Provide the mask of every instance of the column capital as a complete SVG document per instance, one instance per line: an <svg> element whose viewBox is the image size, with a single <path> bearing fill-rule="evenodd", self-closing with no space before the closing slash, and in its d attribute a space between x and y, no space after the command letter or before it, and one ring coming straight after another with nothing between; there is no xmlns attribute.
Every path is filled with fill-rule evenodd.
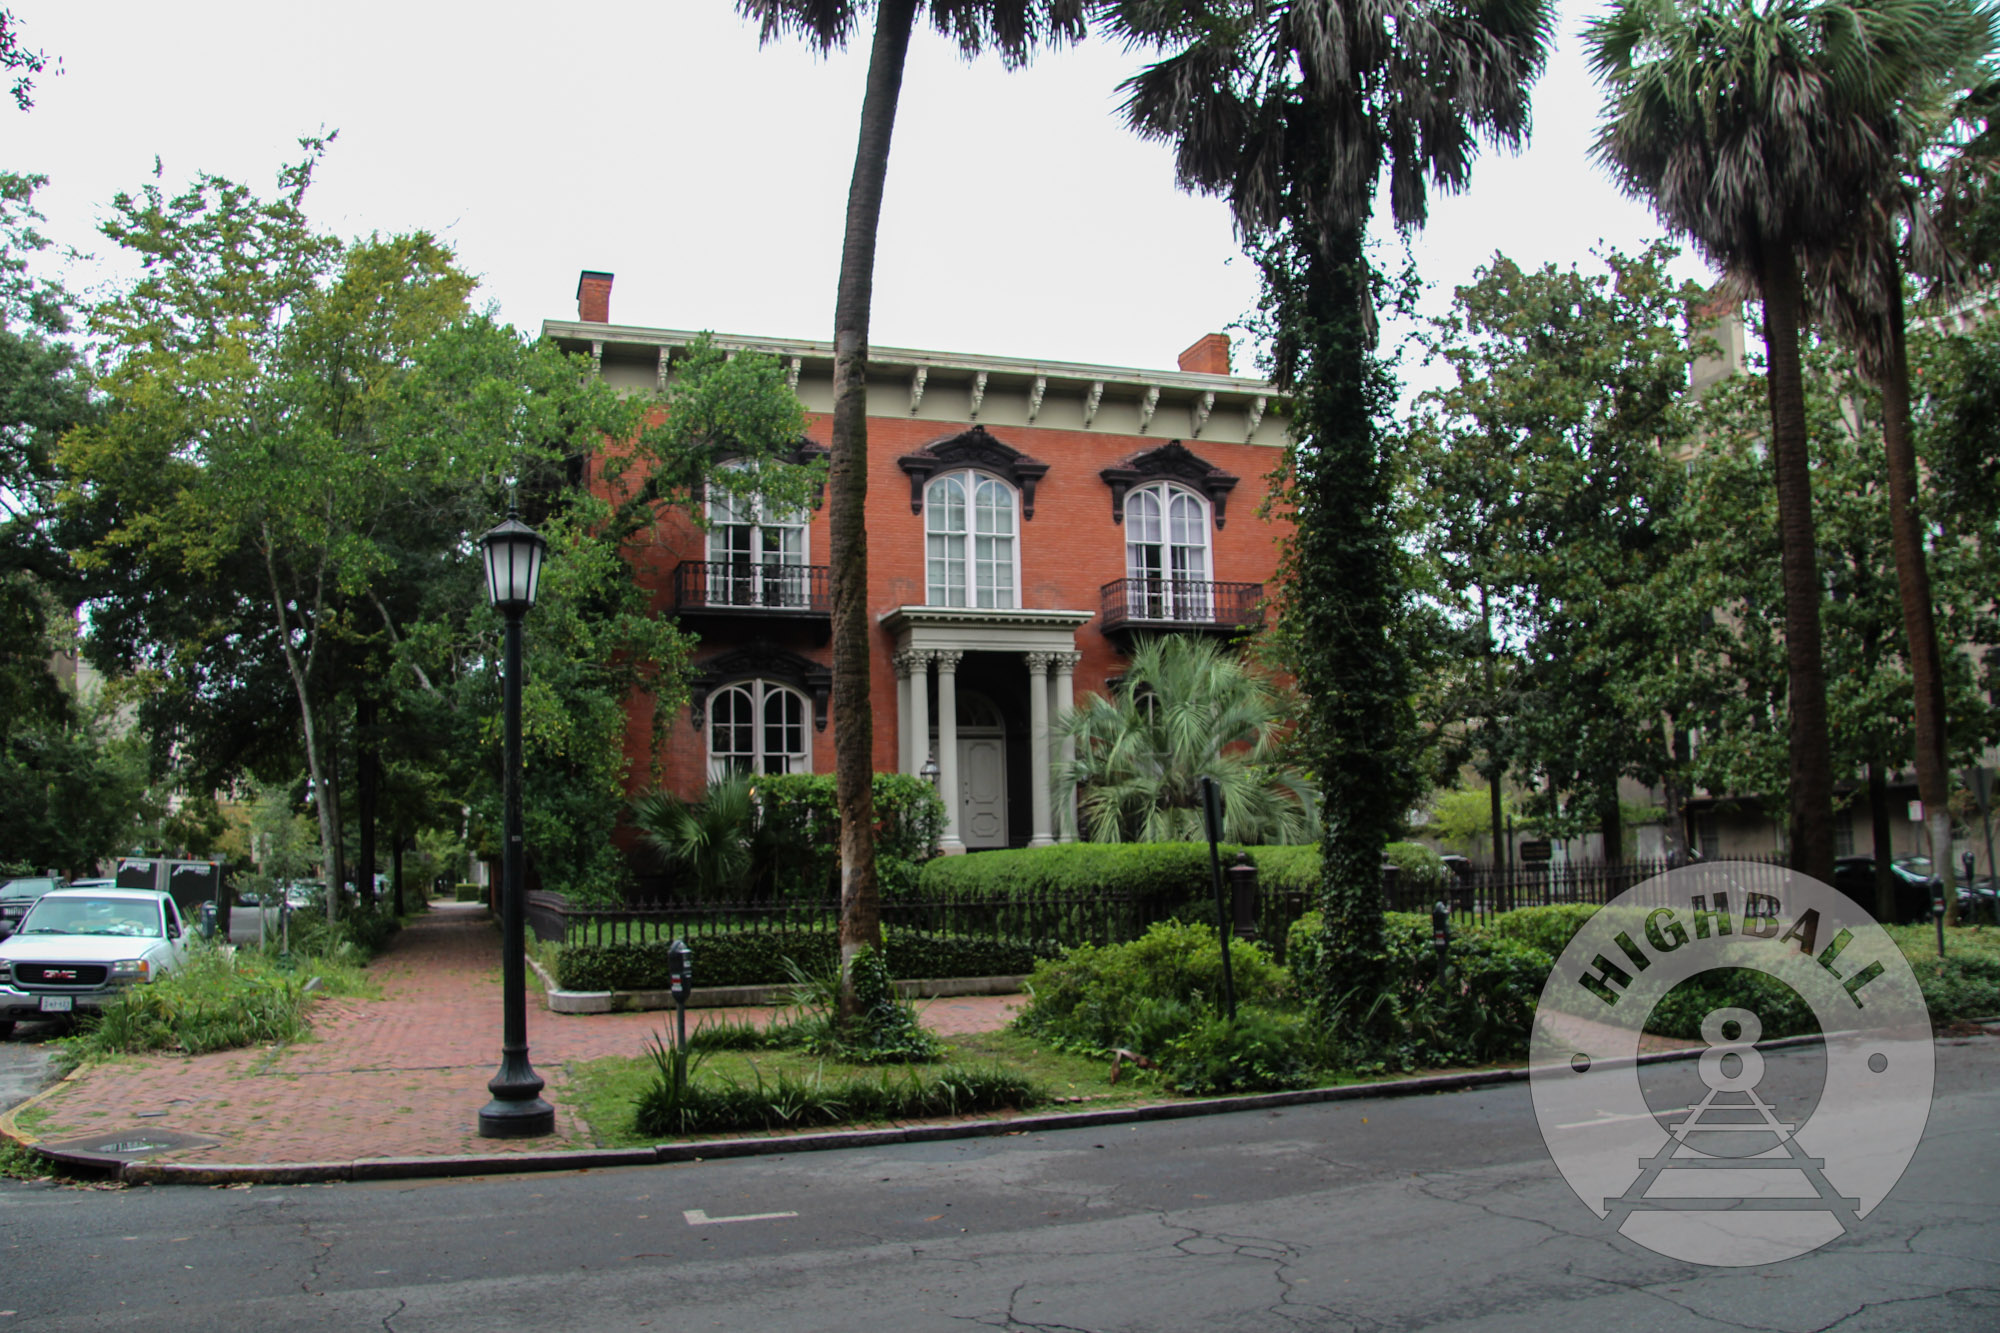
<svg viewBox="0 0 2000 1333"><path fill-rule="evenodd" d="M913 675L927 667L933 656L933 651L926 649L907 649L894 654L892 660L898 673L904 675Z"/></svg>
<svg viewBox="0 0 2000 1333"><path fill-rule="evenodd" d="M1053 668L1060 674L1071 673L1080 664L1083 654L1079 651L1060 651L1048 654Z"/></svg>
<svg viewBox="0 0 2000 1333"><path fill-rule="evenodd" d="M1030 652L1023 655L1030 673L1037 676L1045 676L1057 655L1049 652Z"/></svg>
<svg viewBox="0 0 2000 1333"><path fill-rule="evenodd" d="M936 662L941 672L955 672L957 666L964 656L964 652L959 650L928 650Z"/></svg>

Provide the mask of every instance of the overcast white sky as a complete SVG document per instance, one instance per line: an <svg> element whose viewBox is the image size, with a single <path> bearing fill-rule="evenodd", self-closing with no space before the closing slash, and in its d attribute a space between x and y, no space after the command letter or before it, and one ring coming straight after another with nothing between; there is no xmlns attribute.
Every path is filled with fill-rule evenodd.
<svg viewBox="0 0 2000 1333"><path fill-rule="evenodd" d="M342 4L9 0L25 42L63 60L64 73L40 78L33 112L0 104L1 166L52 178L40 201L56 239L106 254L94 224L113 194L145 184L159 155L170 188L204 170L254 183L266 193L303 132L340 131L309 204L318 222L345 235L427 228L447 238L506 319L526 328L573 315L578 270L614 271L614 321L798 338L829 338L840 235L866 49L818 61L796 43L764 47L727 0L606 1L568 14L544 4L347 0ZM1102 41L1058 53L1011 75L990 58L969 66L927 33L912 48L892 160L877 272L872 337L883 345L1163 368L1202 333L1223 328L1255 305L1255 275L1235 245L1223 204L1177 193L1167 151L1138 142L1115 117L1116 85L1140 60ZM1585 158L1599 102L1575 35L1598 0L1569 0L1561 12L1562 49L1536 92L1534 144L1524 156L1483 158L1470 194L1438 203L1415 251L1423 276L1446 294L1498 248L1526 265L1582 259L1599 240L1633 250L1657 232L1645 209L1619 197Z"/></svg>

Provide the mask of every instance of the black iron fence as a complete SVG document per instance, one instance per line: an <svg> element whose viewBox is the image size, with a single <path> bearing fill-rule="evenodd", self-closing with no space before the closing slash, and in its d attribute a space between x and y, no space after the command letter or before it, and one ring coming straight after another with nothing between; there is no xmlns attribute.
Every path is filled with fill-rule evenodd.
<svg viewBox="0 0 2000 1333"><path fill-rule="evenodd" d="M1208 894L1028 891L978 894L930 894L883 901L881 912L886 927L1045 947L1117 943L1139 938L1152 923L1171 918L1209 920L1215 908ZM835 899L636 902L614 909L573 906L557 893L531 893L528 902L528 924L540 940L593 945L666 941L751 931L837 935L839 906ZM1531 864L1499 869L1476 865L1438 885L1413 882L1385 866L1382 901L1388 910L1427 914L1438 901L1461 923L1480 922L1505 911L1564 904L1600 905L1667 872L1664 861L1636 860L1617 863ZM1254 921L1256 935L1283 962L1287 932L1298 919L1317 905L1317 890L1307 886L1259 886L1247 910L1233 919ZM1777 889L1785 862L1775 857L1746 860L1738 881L1749 891Z"/></svg>

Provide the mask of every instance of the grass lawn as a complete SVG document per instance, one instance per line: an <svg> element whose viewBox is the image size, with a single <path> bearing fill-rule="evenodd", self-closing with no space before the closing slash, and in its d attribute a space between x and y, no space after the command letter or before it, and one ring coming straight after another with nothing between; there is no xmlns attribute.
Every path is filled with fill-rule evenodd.
<svg viewBox="0 0 2000 1333"><path fill-rule="evenodd" d="M1109 1083L1109 1061L1054 1052L1035 1040L1009 1031L954 1036L948 1059L933 1064L866 1066L812 1056L795 1050L717 1051L703 1057L697 1077L703 1080L755 1085L760 1072L767 1081L783 1071L796 1077L838 1080L851 1076L906 1078L909 1071L934 1073L952 1067L984 1068L999 1064L1032 1078L1052 1100L1034 1109L1040 1112L1095 1109L1173 1097L1151 1078L1127 1069L1116 1085ZM631 1124L636 1099L655 1077L655 1065L650 1058L611 1057L568 1065L570 1103L589 1126L594 1144L606 1147L649 1146L658 1138L636 1133Z"/></svg>

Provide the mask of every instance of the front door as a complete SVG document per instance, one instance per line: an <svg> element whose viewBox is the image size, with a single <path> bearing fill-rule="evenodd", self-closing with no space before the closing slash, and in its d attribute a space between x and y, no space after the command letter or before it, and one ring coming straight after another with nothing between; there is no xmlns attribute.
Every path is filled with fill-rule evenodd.
<svg viewBox="0 0 2000 1333"><path fill-rule="evenodd" d="M959 825L961 841L967 848L995 848L1007 846L1006 775L1004 737L999 735L960 736L958 741Z"/></svg>

